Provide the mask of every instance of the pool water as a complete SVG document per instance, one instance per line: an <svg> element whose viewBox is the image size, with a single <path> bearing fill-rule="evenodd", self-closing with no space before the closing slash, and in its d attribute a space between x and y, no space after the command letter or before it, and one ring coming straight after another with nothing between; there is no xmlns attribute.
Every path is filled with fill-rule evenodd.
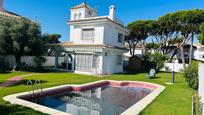
<svg viewBox="0 0 204 115"><path fill-rule="evenodd" d="M120 114L132 106L153 91L151 89L136 87L124 86L120 87L114 86L103 86L101 87L95 88L90 90L82 91L84 92L72 91L65 91L61 93L54 95L44 97L39 100L36 100L38 104L45 106L65 112L75 115L118 115Z"/></svg>

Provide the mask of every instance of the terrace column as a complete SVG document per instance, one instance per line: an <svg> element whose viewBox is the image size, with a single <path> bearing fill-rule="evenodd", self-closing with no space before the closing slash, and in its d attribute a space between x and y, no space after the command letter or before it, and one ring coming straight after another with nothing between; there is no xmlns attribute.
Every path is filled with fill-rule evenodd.
<svg viewBox="0 0 204 115"><path fill-rule="evenodd" d="M58 67L58 56L56 54L55 59L55 69L59 68Z"/></svg>

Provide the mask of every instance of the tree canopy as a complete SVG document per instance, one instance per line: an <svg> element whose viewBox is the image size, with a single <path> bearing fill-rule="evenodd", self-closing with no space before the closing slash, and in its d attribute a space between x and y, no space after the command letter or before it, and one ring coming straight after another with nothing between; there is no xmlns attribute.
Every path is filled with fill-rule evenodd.
<svg viewBox="0 0 204 115"><path fill-rule="evenodd" d="M42 39L44 43L48 44L52 44L61 43L59 39L61 38L61 35L59 34L44 34L42 38L44 39Z"/></svg>
<svg viewBox="0 0 204 115"><path fill-rule="evenodd" d="M45 50L43 49L45 48L41 38L41 29L39 24L33 22L28 19L24 18L17 19L17 18L10 17L0 16L0 51L1 55L14 55L16 59L16 63L19 64L22 56L27 55L38 56L43 54Z"/></svg>
<svg viewBox="0 0 204 115"><path fill-rule="evenodd" d="M126 41L129 45L131 55L134 56L135 54L135 50L136 46L140 41L144 46L145 42L145 41L150 35L153 28L153 25L155 21L151 20L141 20L133 22L129 24L128 23L128 28L130 31L130 35L126 37L125 41L126 39Z"/></svg>
<svg viewBox="0 0 204 115"><path fill-rule="evenodd" d="M185 58L184 53L185 51L183 47L187 44L191 44L189 57L190 57L189 61L191 64L192 57L192 53L194 40L200 33L200 39L203 39L204 32L202 35L202 31L204 31L204 24L201 25L202 22L204 22L204 10L196 9L192 10L183 10L167 14L161 17L156 20L141 20L133 22L128 25L128 29L130 30L130 35L128 36L126 40L130 47L131 52L134 52L134 48L139 42L143 42L148 38L153 39L148 41L153 43L147 43L148 47L148 48L152 48L157 52L159 52L163 54L171 54L171 57L175 57L173 56L181 51L182 61L185 69ZM133 55L134 57L134 53L132 53Z"/></svg>
<svg viewBox="0 0 204 115"><path fill-rule="evenodd" d="M200 32L198 39L201 44L204 44L204 21L200 26L199 28Z"/></svg>

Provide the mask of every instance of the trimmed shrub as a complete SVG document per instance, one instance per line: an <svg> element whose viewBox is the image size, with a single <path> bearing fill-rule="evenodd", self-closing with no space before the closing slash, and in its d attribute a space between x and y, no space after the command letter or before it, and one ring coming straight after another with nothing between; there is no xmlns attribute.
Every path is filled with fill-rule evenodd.
<svg viewBox="0 0 204 115"><path fill-rule="evenodd" d="M36 65L36 69L37 68L41 69L43 64L47 61L45 57L41 56L38 56L34 58L33 61L34 61Z"/></svg>
<svg viewBox="0 0 204 115"><path fill-rule="evenodd" d="M0 73L4 73L9 70L8 64L4 62L4 61L3 57L0 57Z"/></svg>
<svg viewBox="0 0 204 115"><path fill-rule="evenodd" d="M154 68L157 72L161 70L164 66L165 61L169 59L168 58L167 56L157 52L156 53L150 54L150 53L145 56L144 57L145 69L149 69L148 70L152 68Z"/></svg>
<svg viewBox="0 0 204 115"><path fill-rule="evenodd" d="M198 62L194 61L190 64L189 65L184 71L184 76L189 86L190 87L197 90L198 88L198 82L199 84L198 75Z"/></svg>

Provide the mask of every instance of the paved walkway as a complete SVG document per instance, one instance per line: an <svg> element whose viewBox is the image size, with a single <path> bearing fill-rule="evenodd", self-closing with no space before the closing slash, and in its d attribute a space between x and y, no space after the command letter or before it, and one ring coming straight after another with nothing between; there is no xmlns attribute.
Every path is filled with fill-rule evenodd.
<svg viewBox="0 0 204 115"><path fill-rule="evenodd" d="M3 83L0 84L0 88L7 87L11 86L17 83L18 83L25 77L33 76L35 74L25 74L27 75L22 75L14 77L7 79L7 81Z"/></svg>

